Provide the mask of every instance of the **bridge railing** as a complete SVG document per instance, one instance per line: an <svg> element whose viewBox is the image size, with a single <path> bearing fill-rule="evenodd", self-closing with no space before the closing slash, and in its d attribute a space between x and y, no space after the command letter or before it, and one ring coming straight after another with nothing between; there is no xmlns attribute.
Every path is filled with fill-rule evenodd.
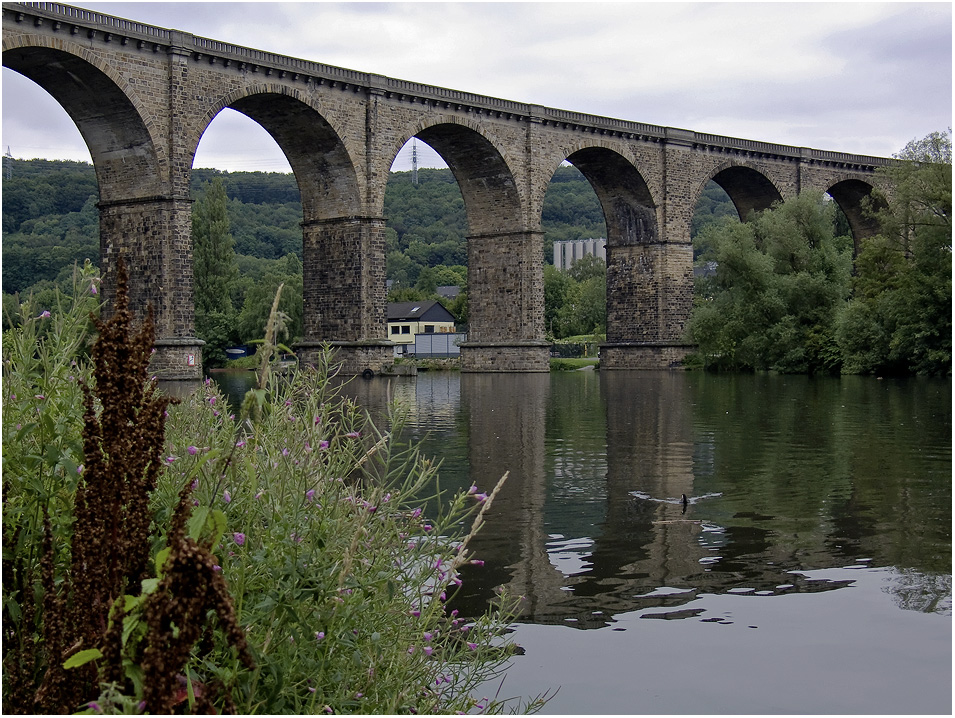
<svg viewBox="0 0 955 718"><path fill-rule="evenodd" d="M44 2L35 2L31 3L21 3L28 7L68 19L107 26L120 31L134 33L168 41L171 35L169 30L112 16L94 12L60 3Z"/></svg>

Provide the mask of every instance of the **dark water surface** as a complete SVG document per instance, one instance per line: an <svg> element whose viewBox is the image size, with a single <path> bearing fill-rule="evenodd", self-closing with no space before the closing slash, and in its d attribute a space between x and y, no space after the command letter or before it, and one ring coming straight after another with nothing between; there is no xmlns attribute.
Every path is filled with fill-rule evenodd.
<svg viewBox="0 0 955 718"><path fill-rule="evenodd" d="M465 567L463 588L455 603L462 613L478 613L492 600L499 585L525 598L514 636L527 652L512 659L500 696L531 696L560 688L543 712L563 714L952 713L951 381L712 375L676 372L580 372L522 376L443 373L420 373L417 378L352 382L345 390L379 418L390 396L410 407L409 437L423 442L425 452L442 459L442 483L449 488L476 485L487 492L506 470L511 474L472 548L487 565Z"/></svg>

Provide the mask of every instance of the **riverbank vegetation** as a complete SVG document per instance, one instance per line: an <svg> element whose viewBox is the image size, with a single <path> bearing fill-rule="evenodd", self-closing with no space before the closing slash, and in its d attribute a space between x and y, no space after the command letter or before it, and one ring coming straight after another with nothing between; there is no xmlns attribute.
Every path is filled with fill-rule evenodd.
<svg viewBox="0 0 955 718"><path fill-rule="evenodd" d="M467 547L494 495L494 482L454 495L440 493L435 464L399 439L403 418L397 407L384 435L335 389L326 360L316 369L279 376L270 370L275 322L269 323L258 384L235 412L210 382L179 401L160 393L147 370L153 338L151 323L131 327L121 280L114 315L90 335L88 314L96 308L95 273L89 264L74 275L74 292L49 305L25 304L21 324L3 334L3 706L10 713L236 712L241 713L420 713L497 712L505 707L486 683L500 672L511 651L505 634L513 599L502 595L497 610L467 618L445 608L464 563L480 563ZM533 700L514 709L535 709L541 702Z"/></svg>
<svg viewBox="0 0 955 718"><path fill-rule="evenodd" d="M881 234L863 239L854 259L852 238L836 233L840 223L833 202L807 192L741 222L723 220L703 229L697 242L707 247L699 259L716 262L715 276L698 278L689 336L700 348L693 360L710 369L735 371L770 370L792 373L914 374L951 375L951 132L911 142L897 157L905 161L881 169L895 190L886 204L871 203L867 210L880 221Z"/></svg>

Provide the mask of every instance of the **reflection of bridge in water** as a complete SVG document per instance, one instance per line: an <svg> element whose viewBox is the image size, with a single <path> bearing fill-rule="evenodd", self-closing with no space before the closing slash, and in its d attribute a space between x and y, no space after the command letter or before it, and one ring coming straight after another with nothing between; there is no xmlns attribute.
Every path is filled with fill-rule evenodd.
<svg viewBox="0 0 955 718"><path fill-rule="evenodd" d="M605 402L606 454L562 452L555 439L549 460L545 448L548 430L551 378L547 376L461 376L461 406L470 426L469 457L471 482L485 488L506 471L511 473L488 522L471 546L479 555L491 559L481 569L464 568L465 585L457 605L468 612L479 612L500 585L525 598L521 619L537 623L565 623L585 629L607 625L614 614L652 608L654 618L684 618L696 613L681 608L701 594L748 593L763 595L824 590L841 587L848 582L808 580L791 572L803 569L785 536L765 526L771 517L735 512L733 525L725 527L698 517L704 500L692 500L684 514L681 493L694 498L694 467L706 474L706 447L694 450L692 407L683 374L606 373L597 378ZM558 511L562 533L553 533Z"/></svg>

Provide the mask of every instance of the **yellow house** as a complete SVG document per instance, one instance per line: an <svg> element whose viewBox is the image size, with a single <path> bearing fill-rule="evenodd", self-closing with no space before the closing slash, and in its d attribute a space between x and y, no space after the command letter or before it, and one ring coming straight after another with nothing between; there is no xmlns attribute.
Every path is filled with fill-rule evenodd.
<svg viewBox="0 0 955 718"><path fill-rule="evenodd" d="M415 302L389 303L387 307L388 339L399 345L414 345L416 334L455 333L455 317L436 300Z"/></svg>

